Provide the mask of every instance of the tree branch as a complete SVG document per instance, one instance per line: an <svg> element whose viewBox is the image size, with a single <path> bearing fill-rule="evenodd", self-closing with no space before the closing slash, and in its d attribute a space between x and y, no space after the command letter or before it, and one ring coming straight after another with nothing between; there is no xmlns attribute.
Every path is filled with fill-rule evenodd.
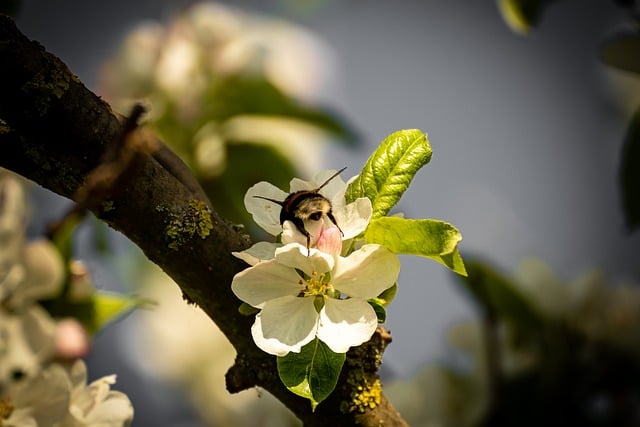
<svg viewBox="0 0 640 427"><path fill-rule="evenodd" d="M278 379L275 358L259 350L251 340L250 329L253 319L238 313L239 300L232 293L230 284L234 274L247 266L230 254L249 247L250 240L220 218L213 209L217 200L209 201L187 168L169 149L146 130L122 124L104 101L85 88L60 60L37 43L28 40L8 17L0 15L0 165L16 172L63 196L81 203L113 228L121 232L141 248L147 257L162 268L180 287L186 300L203 309L228 338L238 353L236 362L227 375L228 390L232 393L258 385L273 394L308 425L407 425L381 394L377 373L382 353L391 338L381 328L370 342L350 351L336 391L311 414L309 402L290 393ZM362 390L366 391L373 400L365 400Z"/></svg>

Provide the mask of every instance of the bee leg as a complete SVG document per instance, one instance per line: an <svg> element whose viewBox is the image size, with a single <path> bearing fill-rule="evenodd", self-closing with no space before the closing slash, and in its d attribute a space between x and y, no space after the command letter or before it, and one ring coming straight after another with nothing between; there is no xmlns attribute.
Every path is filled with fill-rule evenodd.
<svg viewBox="0 0 640 427"><path fill-rule="evenodd" d="M333 223L338 229L343 236L344 236L344 234L338 225L336 220L334 216L333 215L331 210L329 210L326 214L327 216Z"/></svg>
<svg viewBox="0 0 640 427"><path fill-rule="evenodd" d="M306 237L306 245L308 253L308 257L310 254L310 241L311 237L310 233L306 230L304 226L304 222L299 218L297 217L292 218L291 220L298 230L299 231Z"/></svg>

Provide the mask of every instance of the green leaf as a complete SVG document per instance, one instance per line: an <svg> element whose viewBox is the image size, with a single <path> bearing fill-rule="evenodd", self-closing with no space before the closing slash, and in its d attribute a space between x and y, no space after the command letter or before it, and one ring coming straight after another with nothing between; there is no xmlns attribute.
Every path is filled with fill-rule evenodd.
<svg viewBox="0 0 640 427"><path fill-rule="evenodd" d="M378 323L385 323L386 321L386 311L385 307L381 304L374 298L367 301L372 307L373 308L375 312L377 317Z"/></svg>
<svg viewBox="0 0 640 427"><path fill-rule="evenodd" d="M50 232L50 236L53 243L58 249L66 265L73 259L73 238L76 228L82 221L84 217L83 214L75 213L64 217L63 221L56 224Z"/></svg>
<svg viewBox="0 0 640 427"><path fill-rule="evenodd" d="M88 332L95 333L107 324L126 314L136 308L142 305L148 304L148 301L127 295L102 291L96 291L93 298L93 313L90 324L91 328Z"/></svg>
<svg viewBox="0 0 640 427"><path fill-rule="evenodd" d="M244 302L241 304L238 309L239 313L245 316L249 316L255 314L260 311L259 309L252 306Z"/></svg>
<svg viewBox="0 0 640 427"><path fill-rule="evenodd" d="M96 333L108 324L127 314L135 308L144 307L148 307L154 304L150 300L129 295L103 291L96 291L85 299L78 301L68 300L66 294L55 299L40 302L53 317L74 317L82 324L90 335L94 335Z"/></svg>
<svg viewBox="0 0 640 427"><path fill-rule="evenodd" d="M620 176L620 183L621 187L623 208L627 226L631 230L635 230L640 224L640 108L638 108L631 120L624 141L621 155Z"/></svg>
<svg viewBox="0 0 640 427"><path fill-rule="evenodd" d="M457 247L452 253L431 257L436 261L444 265L453 271L463 276L467 276L467 272L462 258Z"/></svg>
<svg viewBox="0 0 640 427"><path fill-rule="evenodd" d="M368 159L361 173L349 186L345 194L347 203L351 202L360 197L367 197L371 200L373 207L373 219L386 215L397 203L419 169L430 161L432 153L427 135L416 129L397 131L386 138Z"/></svg>
<svg viewBox="0 0 640 427"><path fill-rule="evenodd" d="M335 353L324 343L317 338L303 347L299 353L290 352L285 356L277 358L278 373L283 384L292 392L302 397L309 399L313 410L332 393L336 386L346 355L342 353Z"/></svg>
<svg viewBox="0 0 640 427"><path fill-rule="evenodd" d="M145 299L128 295L103 291L96 291L88 300L81 302L58 301L54 308L55 314L61 316L71 316L77 318L85 327L88 333L92 335L96 333L108 324L127 314L135 308L152 305L150 301Z"/></svg>
<svg viewBox="0 0 640 427"><path fill-rule="evenodd" d="M478 260L467 260L466 265L469 275L465 278L461 278L461 282L465 287L489 313L510 321L521 331L534 331L542 329L543 319L540 314L513 281L502 275L485 263Z"/></svg>
<svg viewBox="0 0 640 427"><path fill-rule="evenodd" d="M384 307L390 304L396 295L398 286L395 282L394 285L385 290L381 294L371 300L375 301L378 304Z"/></svg>
<svg viewBox="0 0 640 427"><path fill-rule="evenodd" d="M504 21L510 28L514 32L525 35L529 33L533 27L537 25L545 8L557 0L498 0L498 8Z"/></svg>
<svg viewBox="0 0 640 427"><path fill-rule="evenodd" d="M432 219L409 219L397 217L383 217L371 221L365 233L365 239L367 243L376 243L384 246L396 254L403 254L423 256L434 260L444 265L460 275L466 275L465 267L457 247L462 238L460 232L452 225L446 222Z"/></svg>
<svg viewBox="0 0 640 427"><path fill-rule="evenodd" d="M602 61L609 65L622 70L640 74L640 33L634 33L626 32L617 34L604 42L601 55Z"/></svg>
<svg viewBox="0 0 640 427"><path fill-rule="evenodd" d="M337 114L325 108L316 108L310 107L285 94L264 78L249 78L245 76L233 76L228 78L223 78L213 81L205 94L206 102L206 109L202 114L209 120L213 119L221 122L234 116L251 114L281 116L299 119L330 133L341 142L352 144L357 141L357 136L354 130Z"/></svg>

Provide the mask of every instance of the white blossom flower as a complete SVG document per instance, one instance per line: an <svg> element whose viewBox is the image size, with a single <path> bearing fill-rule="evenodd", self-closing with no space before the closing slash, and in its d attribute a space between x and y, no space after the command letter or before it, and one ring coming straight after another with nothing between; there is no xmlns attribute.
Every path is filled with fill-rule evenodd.
<svg viewBox="0 0 640 427"><path fill-rule="evenodd" d="M79 358L69 369L58 363L53 363L39 372L36 376L17 379L0 388L0 424L4 427L34 427L41 426L64 427L125 427L130 425L133 417L133 409L127 396L119 392L110 390L110 385L115 382L115 375L109 375L86 385L86 364Z"/></svg>
<svg viewBox="0 0 640 427"><path fill-rule="evenodd" d="M59 253L52 243L43 239L27 243L25 237L27 209L25 192L19 179L0 170L0 303L13 310L19 310L30 305L36 301L54 296L60 289L63 283L64 275L63 262Z"/></svg>
<svg viewBox="0 0 640 427"><path fill-rule="evenodd" d="M19 310L30 305L39 300L55 296L60 290L63 284L64 276L64 264L61 256L54 244L47 240L42 239L25 244L16 263L11 266L10 273L0 283L0 300L8 307L14 310Z"/></svg>
<svg viewBox="0 0 640 427"><path fill-rule="evenodd" d="M13 268L18 262L24 244L27 212L26 198L23 186L16 177L0 168L0 300L3 299L2 283L19 281L21 274Z"/></svg>
<svg viewBox="0 0 640 427"><path fill-rule="evenodd" d="M38 374L42 365L54 357L54 339L56 327L54 321L41 306L34 304L18 313L9 313L0 309L0 386L15 377L32 377Z"/></svg>
<svg viewBox="0 0 640 427"><path fill-rule="evenodd" d="M399 274L400 264L396 256L380 245L366 244L346 257L334 256L312 248L309 254L306 247L297 243L291 243L275 250L275 259L260 262L237 274L232 281L232 290L243 301L262 310L257 314L252 330L253 338L257 346L267 353L282 356L290 352L300 352L302 347L317 337L337 353L345 353L350 347L359 345L370 339L378 324L376 313L366 300L376 296L394 284Z"/></svg>
<svg viewBox="0 0 640 427"><path fill-rule="evenodd" d="M116 375L105 376L86 385L87 376L85 363L79 358L72 366L69 372L69 377L72 388L68 419L61 425L78 427L83 426L118 427L129 426L133 418L133 408L128 397L121 392L110 390L110 386L115 383Z"/></svg>
<svg viewBox="0 0 640 427"><path fill-rule="evenodd" d="M257 224L269 233L275 236L282 233L283 244L296 242L306 244L306 237L296 229L294 225L287 221L282 225L280 221L281 206L267 199L284 201L289 194L267 182L262 181L249 188L244 199L245 206ZM330 201L333 215L342 234L342 240L347 240L356 237L366 229L371 218L372 212L371 201L367 198L358 198L353 203L345 204L345 192L348 185L337 175L318 192ZM306 190L313 190L319 187L337 171L334 170L320 171L310 182L295 178L290 183L290 193ZM329 229L334 225L326 215L318 221L309 220L305 221L305 228L311 235L310 247L315 247L323 232Z"/></svg>
<svg viewBox="0 0 640 427"><path fill-rule="evenodd" d="M243 251L239 252L231 252L234 256L244 261L251 266L255 265L262 261L273 259L275 255L276 250L280 245L268 242L261 241L256 243L249 248Z"/></svg>
<svg viewBox="0 0 640 427"><path fill-rule="evenodd" d="M4 427L27 427L50 426L60 426L68 411L70 396L70 383L65 369L59 364L52 364L34 376L17 379L0 388L0 424ZM68 423L63 425L67 427Z"/></svg>

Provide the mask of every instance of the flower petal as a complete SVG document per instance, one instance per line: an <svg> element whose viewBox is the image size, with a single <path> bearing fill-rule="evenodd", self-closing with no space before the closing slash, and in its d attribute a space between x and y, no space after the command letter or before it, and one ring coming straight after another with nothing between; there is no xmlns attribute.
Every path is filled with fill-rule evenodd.
<svg viewBox="0 0 640 427"><path fill-rule="evenodd" d="M294 269L283 265L273 260L268 260L248 268L236 274L233 279L231 287L236 296L243 301L257 308L262 308L267 301L282 297L286 295L294 296L298 294L301 288L299 284L301 278Z"/></svg>
<svg viewBox="0 0 640 427"><path fill-rule="evenodd" d="M281 206L272 201L259 198L264 197L278 201L284 201L288 194L268 182L262 181L249 188L244 198L244 203L247 210L252 216L255 222L266 231L273 235L278 235L282 230L280 222L280 216Z"/></svg>
<svg viewBox="0 0 640 427"><path fill-rule="evenodd" d="M246 250L239 252L232 252L232 255L244 261L251 266L258 264L259 262L269 260L274 258L276 249L281 246L280 244L261 241L255 244Z"/></svg>
<svg viewBox="0 0 640 427"><path fill-rule="evenodd" d="M291 351L298 353L303 345L307 344L315 337L318 326L318 316L311 297L303 298L285 296L268 302L257 316L251 330L254 341L258 347L267 353L282 356Z"/></svg>
<svg viewBox="0 0 640 427"><path fill-rule="evenodd" d="M343 233L343 240L349 239L355 237L365 231L371 219L372 213L372 205L370 199L364 197L357 199L353 202L345 206L333 208L333 213L339 226Z"/></svg>
<svg viewBox="0 0 640 427"><path fill-rule="evenodd" d="M316 189L326 182L333 175L338 171L331 168L331 170L324 170L320 171L309 181L302 180L298 178L292 179L290 183L290 191L292 192L304 190L312 190ZM343 196L346 189L346 185L340 176L336 176L330 181L320 190L320 194L332 201L341 193Z"/></svg>
<svg viewBox="0 0 640 427"><path fill-rule="evenodd" d="M291 193L304 190L312 190L316 188L318 187L316 186L314 182L308 181L303 180L299 178L293 178L290 182L290 191Z"/></svg>
<svg viewBox="0 0 640 427"><path fill-rule="evenodd" d="M366 300L375 297L394 284L398 277L400 269L400 263L397 257L383 246L375 244L366 244L346 257L338 257L333 274L333 284L336 289L349 296Z"/></svg>
<svg viewBox="0 0 640 427"><path fill-rule="evenodd" d="M329 272L333 269L334 263L334 258L330 255L313 248L308 252L306 247L297 243L292 243L276 249L275 257L276 261L282 265L287 267L292 271L299 269L309 276L315 273L322 273Z"/></svg>
<svg viewBox="0 0 640 427"><path fill-rule="evenodd" d="M84 420L87 425L114 426L126 426L131 424L133 418L134 410L128 396L123 393L116 391L109 391L102 401L98 402L86 416Z"/></svg>
<svg viewBox="0 0 640 427"><path fill-rule="evenodd" d="M297 228L292 221L286 220L282 226L282 235L281 239L284 244L293 243L298 243L306 247L306 236L301 232ZM322 230L324 218L320 220L308 220L304 222L304 228L310 235L310 245L311 247L315 246L317 240Z"/></svg>
<svg viewBox="0 0 640 427"><path fill-rule="evenodd" d="M27 270L27 274L21 287L30 289L25 289L25 297L29 297L35 300L54 296L63 285L64 273L64 262L57 248L48 240L41 239L30 243L25 247L24 256L24 260Z"/></svg>
<svg viewBox="0 0 640 427"><path fill-rule="evenodd" d="M325 305L320 312L320 319L317 337L330 347L333 352L340 353L345 353L350 347L357 346L369 340L375 331L378 324L377 317L374 310L366 301L355 299L340 300L329 298L325 301Z"/></svg>

